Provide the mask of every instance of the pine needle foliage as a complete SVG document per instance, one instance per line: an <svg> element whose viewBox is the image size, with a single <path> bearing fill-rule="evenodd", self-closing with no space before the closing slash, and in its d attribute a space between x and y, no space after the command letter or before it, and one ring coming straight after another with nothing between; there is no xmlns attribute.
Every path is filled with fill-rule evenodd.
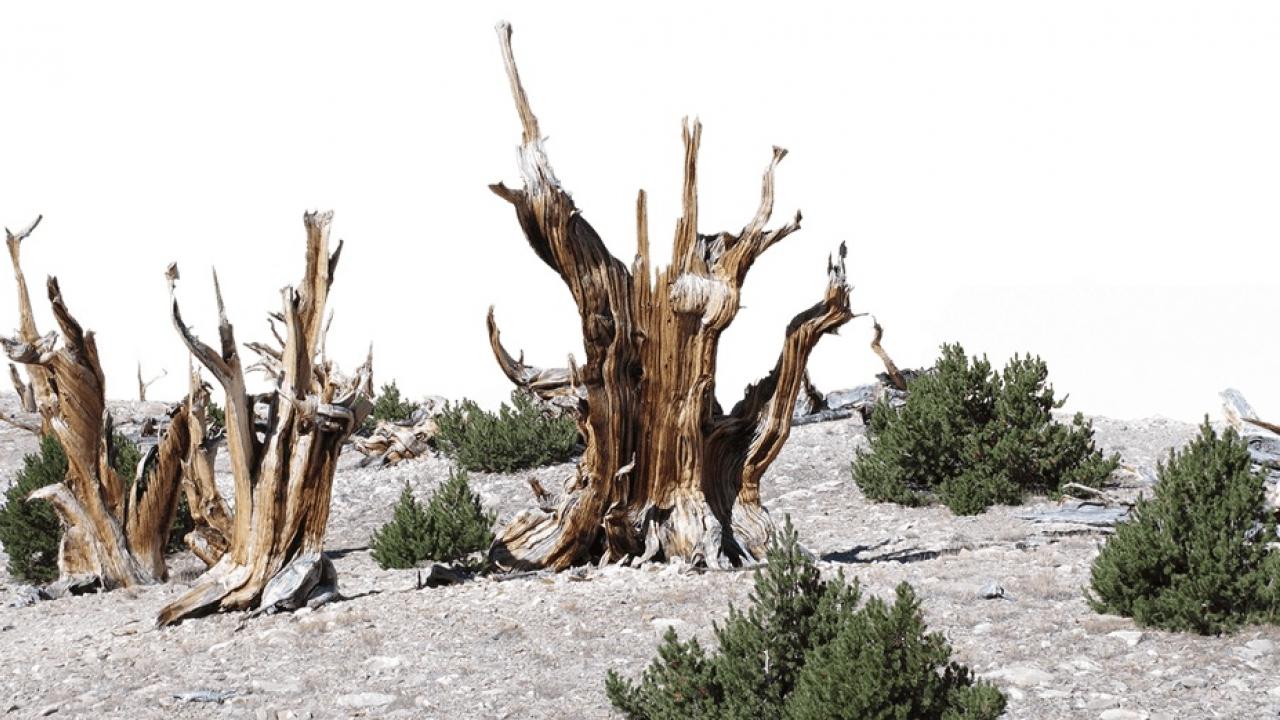
<svg viewBox="0 0 1280 720"><path fill-rule="evenodd" d="M375 400L373 409L370 416L376 421L383 421L395 423L409 420L413 414L420 407L418 403L403 399L395 381L383 385Z"/></svg>
<svg viewBox="0 0 1280 720"><path fill-rule="evenodd" d="M473 471L506 472L567 461L578 452L578 434L576 422L568 416L547 417L531 397L519 392L512 392L510 406L503 402L497 413L486 412L473 401L464 399L460 404L447 404L437 419L439 431L435 439L437 446L464 468Z"/></svg>
<svg viewBox="0 0 1280 720"><path fill-rule="evenodd" d="M55 580L58 575L57 559L61 530L56 514L47 502L26 500L34 490L63 481L69 464L62 447L54 436L46 435L41 438L38 452L24 456L23 467L5 494L5 505L0 510L0 540L8 556L8 571L15 577L29 583L46 583Z"/></svg>
<svg viewBox="0 0 1280 720"><path fill-rule="evenodd" d="M669 628L657 655L637 684L609 672L605 689L614 707L633 720L713 719L717 720L780 719L794 720L892 718L928 720L983 720L1000 716L1006 702L1002 694L990 684L975 682L968 669L950 660L950 648L942 636L927 632L914 591L905 583L899 586L892 606L874 597L859 608L861 593L857 583L846 583L843 576L825 582L811 559L802 551L789 519L768 553L767 565L755 571L755 587L745 612L731 607L726 622L713 628L720 650L708 653L695 638L682 640Z"/></svg>
<svg viewBox="0 0 1280 720"><path fill-rule="evenodd" d="M466 472L452 472L449 477L432 495L425 505L416 500L407 481L394 510L393 519L375 532L371 541L373 559L383 568L412 568L425 561L451 562L463 560L472 553L487 550L493 539L492 528L497 515L485 511L478 496L472 492Z"/></svg>
<svg viewBox="0 0 1280 720"><path fill-rule="evenodd" d="M944 345L936 366L913 381L905 406L896 410L883 403L874 409L869 427L870 446L853 465L853 478L869 499L917 506L937 499L958 514L977 514L994 504L1019 504L1027 493L1054 493L1069 482L1098 488L1118 465L1119 455L1104 457L1094 444L1092 424L1077 412L1069 425L1056 422L1051 414L1066 400L1056 400L1043 359L1016 355L1001 372L995 372L986 357L970 359L959 344Z"/></svg>
<svg viewBox="0 0 1280 720"><path fill-rule="evenodd" d="M64 450L54 435L41 437L39 452L24 456L23 467L6 493L5 505L0 510L0 540L8 556L8 569L13 576L27 582L44 583L55 580L58 575L57 558L62 529L56 515L48 503L40 501L28 501L27 497L37 489L64 481L69 466ZM108 456L114 469L125 484L126 493L132 483L141 453L137 446L122 433L114 432L111 436ZM170 552L182 549L181 537L190 529L192 521L182 502L167 548Z"/></svg>
<svg viewBox="0 0 1280 720"><path fill-rule="evenodd" d="M1280 623L1280 551L1267 548L1277 540L1275 515L1266 509L1263 476L1251 467L1248 446L1231 428L1219 436L1205 420L1198 437L1159 466L1157 483L1152 498L1139 500L1127 521L1120 524L1092 565L1090 603L1096 611L1132 617L1139 625L1211 635L1227 632L1246 622Z"/></svg>

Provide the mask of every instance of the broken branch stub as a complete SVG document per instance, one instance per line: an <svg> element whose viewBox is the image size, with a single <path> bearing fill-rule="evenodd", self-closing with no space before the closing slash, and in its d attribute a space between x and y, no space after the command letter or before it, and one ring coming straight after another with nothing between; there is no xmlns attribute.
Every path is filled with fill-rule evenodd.
<svg viewBox="0 0 1280 720"><path fill-rule="evenodd" d="M742 400L727 414L715 402L715 374L719 337L738 314L743 283L752 264L769 248L799 229L800 214L777 228L767 229L773 212L775 170L786 151L775 147L764 174L758 210L741 232L699 233L696 176L701 124L685 122L682 203L670 266L654 271L650 264L646 197L642 191L637 202L638 253L630 267L612 255L552 172L510 48L511 27L500 23L497 33L524 135L518 154L523 187L490 186L494 193L512 204L526 239L537 256L563 279L579 309L586 362L555 376L526 366L503 349L490 314L490 341L503 372L519 387L573 397L586 449L576 474L555 511L527 509L500 531L489 555L498 565L512 569L563 568L579 563L674 558L715 566L761 561L774 528L760 501L759 480L786 440L809 354L820 338L851 320L844 248L829 260L825 293L819 302L795 316L787 328L777 362L767 377L747 388Z"/></svg>
<svg viewBox="0 0 1280 720"><path fill-rule="evenodd" d="M305 269L300 285L282 289L282 313L277 317L283 329L283 343L268 373L274 382L274 391L261 399L268 405L265 426L255 425L254 399L246 390L241 357L215 275L214 285L219 317L217 350L201 341L183 321L174 290L178 276L176 266L170 266L171 311L175 328L195 358L212 374L225 391L226 441L235 486L226 553L182 596L161 610L157 622L163 626L215 611L289 609L330 598L336 593L336 573L322 551L330 507L332 482L342 444L372 410L371 356L349 377L339 374L323 355L324 311L341 247L329 253L330 213L305 213L306 242Z"/></svg>

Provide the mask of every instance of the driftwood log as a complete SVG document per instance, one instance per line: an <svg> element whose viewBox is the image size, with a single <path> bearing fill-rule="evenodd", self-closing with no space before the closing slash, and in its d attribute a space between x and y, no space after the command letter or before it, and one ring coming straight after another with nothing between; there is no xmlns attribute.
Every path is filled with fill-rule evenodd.
<svg viewBox="0 0 1280 720"><path fill-rule="evenodd" d="M196 337L183 320L175 294L171 306L174 325L194 357L211 372L225 392L226 440L234 481L234 496L225 553L183 596L161 610L157 622L163 626L215 611L290 609L332 597L336 592L337 573L322 551L330 507L332 481L342 444L372 409L371 355L352 377L342 376L323 355L325 305L343 245L329 255L330 213L305 213L306 235L305 270L300 285L282 289L282 311L275 319L283 328L279 348L256 344L265 373L274 380L274 391L260 398L267 407L266 425L256 425L255 398L247 393L241 357L214 274L220 349L214 349ZM171 264L168 275L172 295L178 278L177 268Z"/></svg>
<svg viewBox="0 0 1280 720"><path fill-rule="evenodd" d="M352 446L365 457L361 465L391 466L405 460L421 456L430 451L432 441L440 430L436 418L444 410L445 402L443 398L432 397L427 399L405 423L379 421L372 432L366 437L352 436Z"/></svg>
<svg viewBox="0 0 1280 720"><path fill-rule="evenodd" d="M33 491L28 500L44 500L52 504L63 526L58 559L60 585L109 589L163 581L167 575L164 552L176 508L182 460L189 443L185 409L178 409L175 422L139 465L131 486L124 483L113 468L113 425L105 403L105 382L93 333L84 330L68 310L56 278L47 279L48 297L61 332L62 346L57 348L59 332L40 337L31 318L29 302L22 302L23 326L19 337L1 341L10 360L26 365L38 392L47 392L39 404L45 427L57 437L68 459L66 480ZM18 265L18 243L10 233L10 249L19 283L21 301L26 299L25 283Z"/></svg>
<svg viewBox="0 0 1280 720"><path fill-rule="evenodd" d="M790 321L773 372L747 388L743 398L726 414L714 400L718 340L739 311L742 285L752 264L763 252L799 229L800 215L776 229L767 229L774 205L774 172L786 151L776 147L764 175L760 204L753 219L738 233L699 234L696 171L701 124L684 124L683 213L677 223L671 265L655 272L650 262L646 197L642 190L637 201L638 254L630 266L613 256L555 177L543 148L541 131L527 99L512 54L508 24L498 26L498 37L524 135L518 156L524 187L490 186L497 195L512 204L527 241L539 258L560 275L572 294L581 316L586 358L581 367L571 367L569 384L583 388L577 420L587 448L555 511L525 510L503 528L491 549L491 559L506 569L563 568L588 561L613 562L674 558L715 566L749 563L763 559L774 525L760 501L759 480L786 440L808 357L819 338L851 320L844 247L828 261L825 297ZM500 364L510 377L521 362L510 363L491 317L490 332Z"/></svg>

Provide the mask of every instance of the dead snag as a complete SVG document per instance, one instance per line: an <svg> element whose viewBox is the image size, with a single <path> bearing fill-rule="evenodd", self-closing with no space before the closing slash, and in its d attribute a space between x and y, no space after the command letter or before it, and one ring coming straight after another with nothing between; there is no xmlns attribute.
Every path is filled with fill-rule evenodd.
<svg viewBox="0 0 1280 720"><path fill-rule="evenodd" d="M329 255L330 212L304 214L307 239L305 269L300 286L282 289L282 313L275 319L284 327L281 346L260 351L265 373L274 380L274 391L254 399L246 389L241 357L215 275L214 287L219 315L219 350L199 340L182 319L174 290L178 275L176 266L169 267L173 323L192 355L211 372L225 392L226 440L234 482L234 498L226 553L183 596L160 611L158 625L169 625L190 617L220 610L292 608L327 597L336 588L336 571L323 553L333 476L343 443L372 409L371 357L349 378L339 375L323 354L324 309L342 246ZM255 399L266 405L265 424L258 424Z"/></svg>
<svg viewBox="0 0 1280 720"><path fill-rule="evenodd" d="M144 381L142 373L142 367L140 361L137 366L138 400L141 402L147 402L146 394L148 389L154 383L167 376L167 371L162 370L161 373L150 380Z"/></svg>
<svg viewBox="0 0 1280 720"><path fill-rule="evenodd" d="M774 206L774 171L786 152L777 147L764 174L760 204L752 220L738 233L700 234L697 228L696 162L701 133L700 123L684 124L683 214L677 222L672 263L654 273L650 263L645 193L640 192L637 205L638 255L630 267L612 255L554 176L513 58L508 24L498 25L500 44L524 135L518 156L524 187L491 186L495 193L512 204L529 246L565 281L580 312L586 363L569 371L569 383L584 388L579 424L587 448L555 511L526 510L504 527L491 550L492 559L505 568L562 568L589 561L613 562L677 557L714 566L762 560L774 526L760 502L759 480L786 440L808 357L819 338L851 320L844 247L828 263L825 297L790 321L776 365L767 377L747 388L743 398L727 414L716 405L714 390L718 341L739 310L742 285L753 262L766 250L799 229L800 216L775 229L766 229ZM517 362L501 362L508 376L526 377ZM490 321L490 336L496 345L497 330ZM511 356L496 346L500 361Z"/></svg>
<svg viewBox="0 0 1280 720"><path fill-rule="evenodd" d="M35 398L34 389L34 383L24 382L20 372L14 363L9 363L10 377L19 400L22 411L29 413L36 413L38 410Z"/></svg>
<svg viewBox="0 0 1280 720"><path fill-rule="evenodd" d="M28 227L15 233L6 228L6 243L12 263L16 284L20 319L18 338L24 343L34 346L42 339L36 327L26 280L20 264L21 243L36 229L42 220L42 216L38 216ZM42 414L41 434L46 434L50 431L48 409L49 400L54 396L53 381L48 371L39 366L27 366L29 381L29 393L34 404L34 410ZM28 406L24 398L24 410Z"/></svg>
<svg viewBox="0 0 1280 720"><path fill-rule="evenodd" d="M870 347L880 359L884 365L888 379L897 390L907 392L907 382L900 370L882 346L883 328L873 316L873 328L874 334Z"/></svg>
<svg viewBox="0 0 1280 720"><path fill-rule="evenodd" d="M228 549L232 526L231 513L216 485L214 467L218 446L223 439L221 433L212 436L208 432L207 412L210 400L210 387L200 379L199 373L189 369L190 391L186 401L189 445L183 467L183 488L193 523L193 528L183 539L188 548L208 566L213 566Z"/></svg>
<svg viewBox="0 0 1280 720"><path fill-rule="evenodd" d="M105 405L105 383L93 333L82 328L66 306L56 278L50 277L47 284L48 296L61 333L62 347L56 347L60 334L53 332L33 342L25 340L35 333L28 302L23 307L24 336L1 341L11 360L27 365L33 382L42 382L51 394L40 405L47 426L56 435L68 459L66 480L34 491L28 498L48 500L59 516L64 529L59 550L59 582L67 586L95 585L107 589L163 581L167 574L164 551L176 508L181 462L187 448L186 410L178 410L176 420L140 464L133 483L127 487L112 467L112 422ZM17 245L9 243L17 274Z"/></svg>

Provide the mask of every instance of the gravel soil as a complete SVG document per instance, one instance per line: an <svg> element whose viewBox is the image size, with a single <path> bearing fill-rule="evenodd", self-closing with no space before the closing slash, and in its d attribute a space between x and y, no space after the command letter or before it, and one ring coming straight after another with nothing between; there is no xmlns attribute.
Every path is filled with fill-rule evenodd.
<svg viewBox="0 0 1280 720"><path fill-rule="evenodd" d="M0 608L0 713L12 717L225 717L612 718L602 685L607 669L634 677L643 670L668 625L707 641L729 603L745 604L752 586L750 571L701 571L677 564L477 579L457 586L415 590L416 571L382 571L366 550L371 532L386 520L405 480L424 497L449 474L447 460L427 457L382 470L358 468L356 453L345 453L336 479L328 541L346 599L318 609L249 619L239 614L213 616L159 631L152 626L157 610L186 589L203 567L189 554L171 558L171 584ZM1272 718L1280 716L1280 627L1247 627L1233 636L1211 638L1140 629L1127 619L1093 613L1083 598L1091 562L1106 535L1096 530L1033 523L1018 516L1057 504L1044 498L970 517L956 517L943 507L909 508L867 502L850 479L849 466L866 437L856 419L798 427L763 481L764 500L776 518L788 514L825 572L858 579L867 593L887 595L904 579L918 588L930 627L948 636L958 658L1009 694L1008 718L1047 720L1058 718ZM1103 449L1120 452L1129 471L1117 473L1117 495L1132 496L1150 487L1156 461L1193 436L1195 426L1162 419L1124 421L1096 418L1097 438ZM532 501L525 478L535 474L547 488L560 487L572 464L507 475L472 474L472 485L503 521ZM4 426L0 431L0 487L6 487L36 440L28 433ZM125 424L162 409L159 404L113 403L114 412ZM0 570L0 602L12 595L19 583ZM1004 589L1004 598L983 599L979 590L993 581ZM11 396L0 398L0 410L13 411Z"/></svg>

